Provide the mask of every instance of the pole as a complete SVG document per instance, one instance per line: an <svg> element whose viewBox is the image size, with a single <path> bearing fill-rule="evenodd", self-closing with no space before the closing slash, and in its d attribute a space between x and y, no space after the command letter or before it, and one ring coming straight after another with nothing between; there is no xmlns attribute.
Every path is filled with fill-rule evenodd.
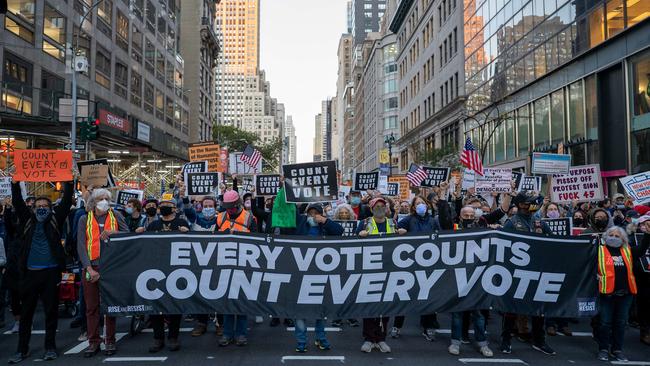
<svg viewBox="0 0 650 366"><path fill-rule="evenodd" d="M388 148L389 146L389 176L392 176L392 143L389 139Z"/></svg>

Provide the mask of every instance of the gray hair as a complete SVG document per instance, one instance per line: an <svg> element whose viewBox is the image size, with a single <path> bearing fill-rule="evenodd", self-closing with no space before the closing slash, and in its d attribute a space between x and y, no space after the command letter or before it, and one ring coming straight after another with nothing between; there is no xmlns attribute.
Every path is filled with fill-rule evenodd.
<svg viewBox="0 0 650 366"><path fill-rule="evenodd" d="M340 212L344 209L346 209L350 214L350 219L352 220L356 220L357 218L356 213L355 215L354 211L350 205L346 203L342 204L339 204L334 211L333 218L336 219L340 219Z"/></svg>
<svg viewBox="0 0 650 366"><path fill-rule="evenodd" d="M102 188L97 188L99 189L94 189L91 194L86 203L86 211L92 211L96 208L96 203L102 199L102 198L107 197L108 197L109 202L112 198L112 195L110 191L106 189Z"/></svg>
<svg viewBox="0 0 650 366"><path fill-rule="evenodd" d="M628 236L624 229L618 226L613 226L608 229L607 229L603 235L603 239L605 237L611 236L612 232L616 232L619 234L623 241L623 246L629 245L629 241Z"/></svg>

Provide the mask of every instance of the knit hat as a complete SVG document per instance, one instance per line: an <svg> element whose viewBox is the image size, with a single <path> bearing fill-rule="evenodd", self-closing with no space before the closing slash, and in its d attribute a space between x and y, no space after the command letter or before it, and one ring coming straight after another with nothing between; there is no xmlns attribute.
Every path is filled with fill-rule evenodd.
<svg viewBox="0 0 650 366"><path fill-rule="evenodd" d="M226 209L230 208L234 208L240 205L241 205L241 200L239 195L237 191L233 190L231 190L226 192L223 196L223 198L222 207Z"/></svg>
<svg viewBox="0 0 650 366"><path fill-rule="evenodd" d="M308 212L312 209L315 209L318 213L319 215L323 215L324 211L322 204L318 203L313 203L309 205L305 211L305 213L310 213Z"/></svg>

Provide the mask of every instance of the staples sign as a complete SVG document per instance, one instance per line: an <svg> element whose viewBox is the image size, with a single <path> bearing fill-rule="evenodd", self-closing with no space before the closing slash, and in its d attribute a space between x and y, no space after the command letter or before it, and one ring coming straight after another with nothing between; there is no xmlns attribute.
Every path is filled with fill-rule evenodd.
<svg viewBox="0 0 650 366"><path fill-rule="evenodd" d="M126 132L130 132L130 124L128 120L111 113L103 109L99 111L100 117L100 122L103 124L122 131Z"/></svg>

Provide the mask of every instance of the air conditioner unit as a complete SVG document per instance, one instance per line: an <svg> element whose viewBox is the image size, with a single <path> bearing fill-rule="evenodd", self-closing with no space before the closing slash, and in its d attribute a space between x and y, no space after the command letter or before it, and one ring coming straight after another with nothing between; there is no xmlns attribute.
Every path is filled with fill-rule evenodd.
<svg viewBox="0 0 650 366"><path fill-rule="evenodd" d="M88 72L88 67L89 67L87 58L84 56L75 56L74 66L76 72Z"/></svg>

